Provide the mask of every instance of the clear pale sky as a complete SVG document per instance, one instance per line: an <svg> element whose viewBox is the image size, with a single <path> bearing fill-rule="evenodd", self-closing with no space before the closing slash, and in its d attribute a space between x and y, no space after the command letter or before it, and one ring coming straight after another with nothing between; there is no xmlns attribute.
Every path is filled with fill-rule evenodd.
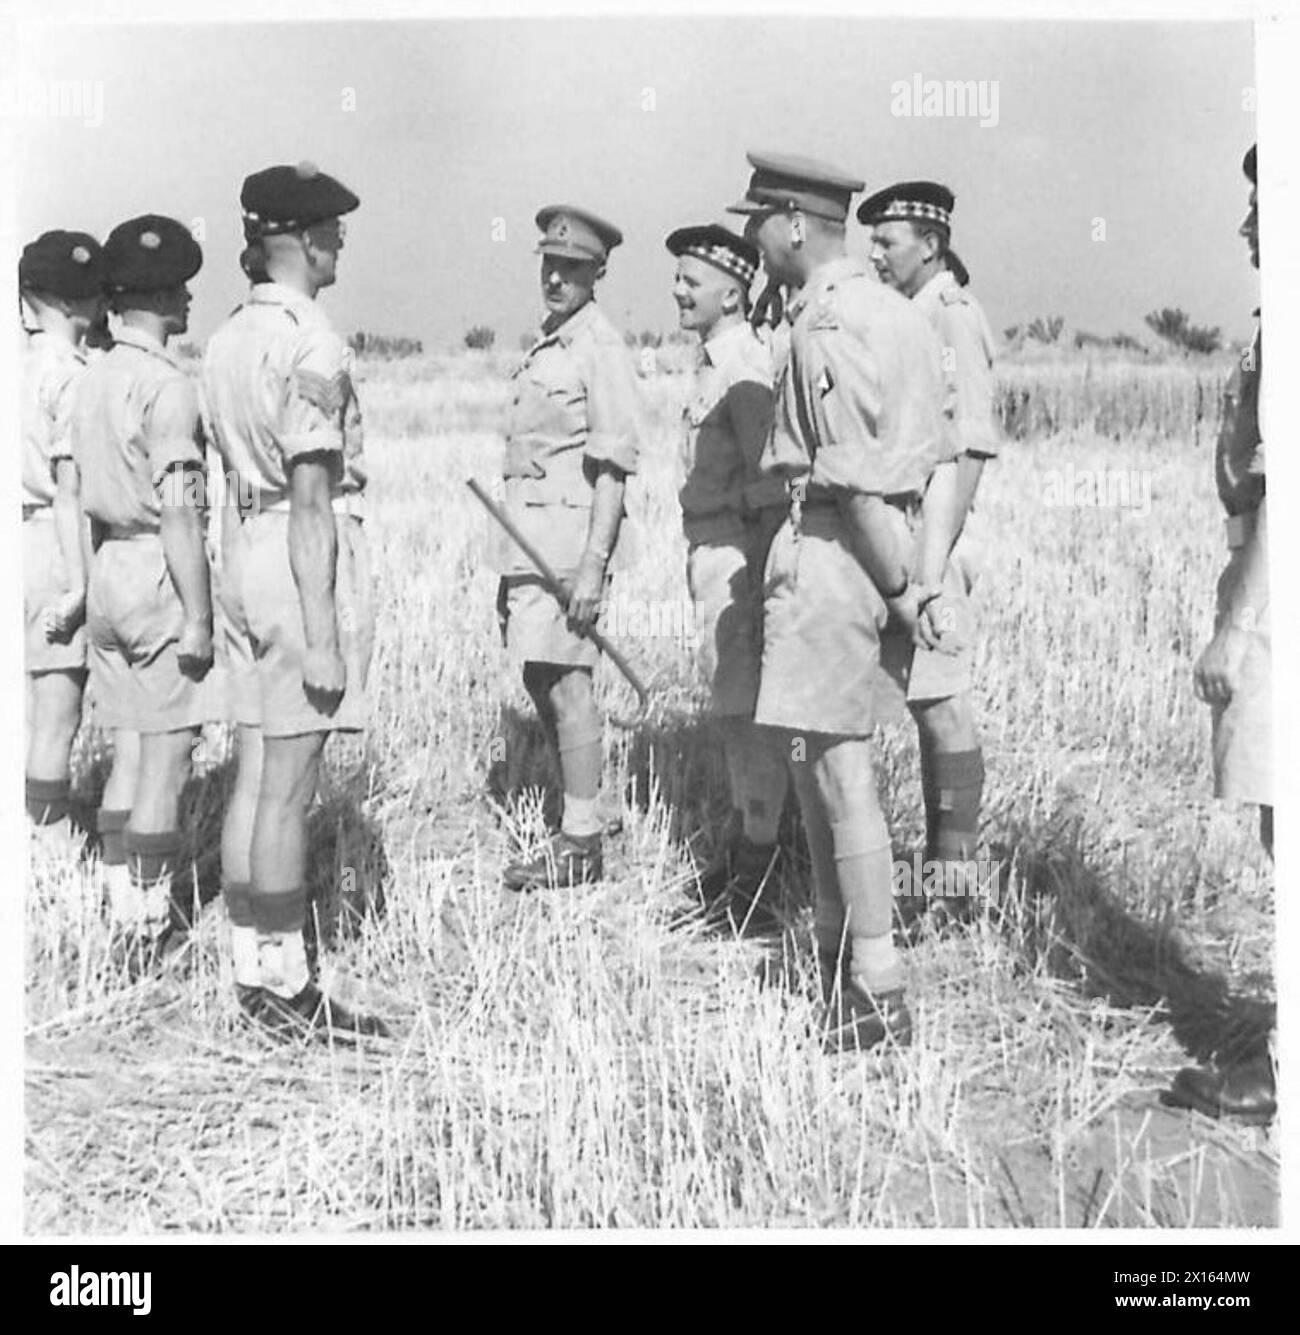
<svg viewBox="0 0 1300 1335"><path fill-rule="evenodd" d="M901 178L940 178L957 192L955 240L996 328L1052 312L1087 330L1139 330L1145 311L1172 304L1234 336L1247 333L1256 284L1236 232L1246 200L1238 163L1256 131L1242 94L1254 81L1250 24L985 22L666 17L77 28L42 33L20 55L20 68L36 78L103 82L102 126L67 118L12 118L20 137L18 235L66 225L104 234L116 221L145 210L204 220L207 265L197 281L192 333L204 338L240 295L238 189L245 173L276 161L314 160L362 196L329 306L339 326L443 340L485 322L510 342L537 320L534 211L545 202L585 204L623 227L628 241L614 256L600 299L626 328L672 328L671 264L661 240L675 225L713 217L745 187L749 146L807 153L850 168L875 188ZM892 84L922 78L998 82L998 120L892 116ZM853 222L850 244L863 253L866 234ZM1096 218L1104 219L1105 241L1093 240Z"/></svg>

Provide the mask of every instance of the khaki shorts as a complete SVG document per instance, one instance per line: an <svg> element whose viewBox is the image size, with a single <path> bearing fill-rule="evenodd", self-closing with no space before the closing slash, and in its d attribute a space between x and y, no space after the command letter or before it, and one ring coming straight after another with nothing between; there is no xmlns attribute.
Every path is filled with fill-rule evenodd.
<svg viewBox="0 0 1300 1335"><path fill-rule="evenodd" d="M590 639L576 634L568 628L566 612L537 575L503 575L499 583L497 605L498 620L503 640L512 660L518 664L533 662L574 667L595 668L600 654ZM554 572L563 583L570 583L576 572L568 569ZM611 585L607 576L603 598L608 599Z"/></svg>
<svg viewBox="0 0 1300 1335"><path fill-rule="evenodd" d="M44 610L68 592L69 582L52 509L45 509L22 521L24 614L25 628L25 669L28 674L85 669L87 657L84 625L78 627L68 643L52 643L47 640L42 622Z"/></svg>
<svg viewBox="0 0 1300 1335"><path fill-rule="evenodd" d="M945 698L969 687L970 644L962 641L963 628L957 609L966 599L957 599L957 583L965 581L950 563L944 585L953 584L954 625L948 632L957 651L913 651L910 640L890 626L886 604L847 544L838 510L832 505L821 505L804 510L800 534L788 520L773 540L765 572L763 657L755 721L763 725L849 736L867 737L901 694L910 700ZM910 555L911 525L903 511L888 507L901 541Z"/></svg>
<svg viewBox="0 0 1300 1335"><path fill-rule="evenodd" d="M299 594L289 561L288 509L260 512L248 518L226 544L224 567L218 589L216 623L226 699L226 717L237 724L260 727L266 737L291 736L324 731L361 731L367 725L366 683L374 642L375 614L367 544L361 519L336 514L337 554L335 577L335 602L340 651L346 668L346 688L335 710L326 714L306 694L301 677L306 645Z"/></svg>
<svg viewBox="0 0 1300 1335"><path fill-rule="evenodd" d="M1212 741L1215 795L1225 800L1273 806L1273 774L1271 681L1271 635L1267 600L1263 613L1251 631L1241 666L1238 688L1226 706L1212 709ZM1234 553L1220 579L1217 592L1216 633L1228 618L1229 606L1225 593L1238 579L1239 553Z"/></svg>
<svg viewBox="0 0 1300 1335"><path fill-rule="evenodd" d="M699 667L710 683L710 712L716 715L752 718L757 697L762 653L762 592L753 585L744 547L740 543L713 542L694 544L688 551L687 582L693 605Z"/></svg>
<svg viewBox="0 0 1300 1335"><path fill-rule="evenodd" d="M91 694L100 726L154 734L196 727L219 716L208 678L200 683L180 673L176 649L184 621L182 606L167 567L160 535L155 533L104 541L92 562L88 584L86 625Z"/></svg>

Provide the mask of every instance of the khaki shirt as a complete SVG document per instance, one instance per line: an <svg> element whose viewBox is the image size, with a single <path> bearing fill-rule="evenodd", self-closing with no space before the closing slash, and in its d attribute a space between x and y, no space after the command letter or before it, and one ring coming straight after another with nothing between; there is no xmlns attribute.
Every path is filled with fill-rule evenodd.
<svg viewBox="0 0 1300 1335"><path fill-rule="evenodd" d="M953 406L959 452L978 458L995 458L999 452L1000 432L996 418L996 386L992 367L998 346L982 309L969 290L959 285L951 272L941 269L912 299L915 306L925 314L940 341L943 366Z"/></svg>
<svg viewBox="0 0 1300 1335"><path fill-rule="evenodd" d="M28 339L24 362L21 415L22 431L22 501L25 513L52 506L56 491L55 468L58 460L72 457L72 422L76 385L86 367L86 359L72 343L51 333L36 330Z"/></svg>
<svg viewBox="0 0 1300 1335"><path fill-rule="evenodd" d="M787 492L780 479L762 475L759 465L771 429L774 373L771 353L747 323L742 322L707 340L701 347L694 392L684 411L684 455L686 478L679 495L688 540L705 540L692 534L702 532L702 521L743 517L744 512L787 503Z"/></svg>
<svg viewBox="0 0 1300 1335"><path fill-rule="evenodd" d="M507 412L505 465L506 509L523 533L558 571L573 569L586 544L594 491L595 464L608 463L627 473L635 472L645 433L643 408L634 365L620 335L592 300L530 348L510 381L511 399ZM507 574L532 573L532 565L505 535L497 551L497 568Z"/></svg>
<svg viewBox="0 0 1300 1335"><path fill-rule="evenodd" d="M157 488L166 474L176 463L203 465L198 399L194 384L161 343L136 327L124 326L118 334L114 347L86 368L77 393L73 424L73 454L80 471L82 508L89 516L118 531L154 533L160 531L160 502Z"/></svg>
<svg viewBox="0 0 1300 1335"><path fill-rule="evenodd" d="M871 279L863 263L846 256L821 267L790 303L790 351L778 384L774 430L761 464L765 473L807 482L809 499L825 488L888 496L921 495L935 467L956 457L956 440L944 413L945 390L938 342L923 315L905 297Z"/></svg>
<svg viewBox="0 0 1300 1335"><path fill-rule="evenodd" d="M334 498L359 496L366 484L361 413L352 380L353 353L314 300L278 283L255 284L246 299L211 337L204 358L202 382L209 435L229 474L238 475L240 503L263 510L288 504L289 464L300 455L320 453L337 457L331 489Z"/></svg>
<svg viewBox="0 0 1300 1335"><path fill-rule="evenodd" d="M1257 510L1265 493L1264 450L1259 421L1259 390L1261 374L1261 335L1257 330L1249 352L1234 370L1225 392L1223 416L1216 446L1215 467L1218 495L1229 517Z"/></svg>

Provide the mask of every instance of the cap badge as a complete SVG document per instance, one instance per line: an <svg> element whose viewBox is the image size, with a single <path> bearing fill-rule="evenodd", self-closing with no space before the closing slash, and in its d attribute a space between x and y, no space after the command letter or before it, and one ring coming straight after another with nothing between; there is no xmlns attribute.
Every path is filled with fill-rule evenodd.
<svg viewBox="0 0 1300 1335"><path fill-rule="evenodd" d="M296 174L302 179L307 180L316 177L319 173L319 169L314 163L309 160L303 160L298 163L295 168Z"/></svg>
<svg viewBox="0 0 1300 1335"><path fill-rule="evenodd" d="M161 237L156 232L149 230L140 234L139 239L139 244L144 248L150 250L158 250L162 243Z"/></svg>
<svg viewBox="0 0 1300 1335"><path fill-rule="evenodd" d="M90 253L83 245L76 245L71 252L71 258L77 265L84 265L90 262Z"/></svg>

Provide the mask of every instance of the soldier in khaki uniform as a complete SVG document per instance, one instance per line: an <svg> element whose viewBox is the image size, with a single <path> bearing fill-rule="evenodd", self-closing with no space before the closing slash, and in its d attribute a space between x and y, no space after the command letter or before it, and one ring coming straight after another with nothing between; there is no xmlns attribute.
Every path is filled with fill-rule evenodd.
<svg viewBox="0 0 1300 1335"><path fill-rule="evenodd" d="M910 1042L912 1020L904 998L902 965L892 934L892 851L874 780L871 741L882 671L881 640L891 619L924 639L922 591L940 584L952 536L955 490L955 444L943 410L943 384L938 343L923 316L900 295L876 282L845 250L845 225L851 197L863 184L838 169L809 159L750 153L754 170L745 198L731 210L749 215L745 237L758 245L768 277L793 289L789 354L778 380L774 431L763 458L763 470L791 482L791 514L773 541L766 568L763 660L755 722L783 730L811 853L815 891L815 931L829 1011L830 1048Z"/></svg>
<svg viewBox="0 0 1300 1335"><path fill-rule="evenodd" d="M200 725L211 716L203 681L212 663L212 618L204 533L204 468L196 388L165 347L168 339L188 328L189 281L202 265L201 250L182 223L147 214L115 227L105 245L112 304L121 322L114 347L86 370L78 393L73 428L73 453L80 473L82 503L96 547L88 585L87 632L91 685L100 724L114 733L114 760L98 819L105 845L111 917L132 968L146 965L169 928L172 884L182 845L177 809ZM117 837L129 871L124 880L111 871ZM139 734L138 770L133 775L133 734Z"/></svg>
<svg viewBox="0 0 1300 1335"><path fill-rule="evenodd" d="M19 290L25 316L34 323L27 341L22 390L23 566L28 729L25 773L27 812L35 827L68 830L71 746L80 722L86 660L85 639L86 555L77 470L72 457L71 428L76 386L86 366L82 343L103 310L106 269L102 248L93 237L80 232L51 231L25 247L19 265Z"/></svg>
<svg viewBox="0 0 1300 1335"><path fill-rule="evenodd" d="M687 575L702 663L710 681L710 712L721 733L737 826L699 882L705 905L736 928L760 932L777 924L760 899L776 858L778 826L788 786L786 750L779 735L753 725L762 647L762 574L771 538L786 516L787 494L782 480L762 475L758 465L772 427L773 373L771 353L748 323L748 297L759 262L757 249L724 227L716 224L679 228L665 240L668 251L678 258L674 289L681 327L700 338L700 359L693 393L685 412L686 477L679 496L688 551Z"/></svg>
<svg viewBox="0 0 1300 1335"><path fill-rule="evenodd" d="M942 585L932 590L925 616L945 630L943 651L929 652L894 636L885 652L900 657L908 705L918 727L927 836L925 858L945 865L944 887L952 896L935 902L953 916L960 916L972 905L968 896L979 888L965 884L965 864L975 858L985 768L971 700L972 651L977 628L968 595L976 577L965 526L986 462L998 454L993 363L996 344L982 309L965 284L968 275L949 247L954 196L944 185L925 181L897 183L871 196L857 209L858 220L872 228L871 260L882 282L904 294L924 314L940 341L958 441L956 542ZM913 906L928 907L930 900L912 900Z"/></svg>
<svg viewBox="0 0 1300 1335"><path fill-rule="evenodd" d="M610 251L623 240L617 228L585 210L561 204L539 211L542 295L548 311L539 340L527 352L513 378L505 463L506 510L572 592L567 608L561 607L514 545L502 546L497 564L502 573L498 605L505 640L559 760L564 798L561 828L538 857L506 868L505 886L518 891L591 882L603 876L602 822L598 808L603 755L602 728L591 685L597 652L583 632L595 622L621 527L625 480L636 468L643 434L642 413L635 372L621 336L597 306L593 295Z"/></svg>
<svg viewBox="0 0 1300 1335"><path fill-rule="evenodd" d="M321 991L311 976L303 930L308 908L306 823L328 734L363 729L375 614L364 523L366 474L360 410L351 377L351 352L315 300L334 280L344 237L343 216L360 206L357 195L310 163L270 167L247 177L240 192L247 246L240 263L255 285L209 343L202 372L210 435L226 469L232 495L222 517L221 650L227 681L227 711L238 731L238 770L222 829L222 876L238 1001L248 1018L273 1034L291 1037L382 1036L388 1031L380 1019L344 1006Z"/></svg>
<svg viewBox="0 0 1300 1335"><path fill-rule="evenodd" d="M1259 837L1271 859L1273 850L1273 777L1270 616L1264 445L1259 414L1261 374L1261 335L1258 328L1247 355L1230 380L1216 453L1216 484L1226 515L1225 533L1229 556L1218 583L1214 635L1195 665L1196 694L1211 706L1215 795L1223 800L1259 806ZM1228 1115L1250 1123L1267 1123L1276 1113L1276 1078L1267 1053L1228 1054L1219 1066L1182 1069L1165 1101L1219 1117ZM1252 266L1259 268L1256 146L1250 147L1241 166L1250 184L1249 210L1239 232L1248 242Z"/></svg>

